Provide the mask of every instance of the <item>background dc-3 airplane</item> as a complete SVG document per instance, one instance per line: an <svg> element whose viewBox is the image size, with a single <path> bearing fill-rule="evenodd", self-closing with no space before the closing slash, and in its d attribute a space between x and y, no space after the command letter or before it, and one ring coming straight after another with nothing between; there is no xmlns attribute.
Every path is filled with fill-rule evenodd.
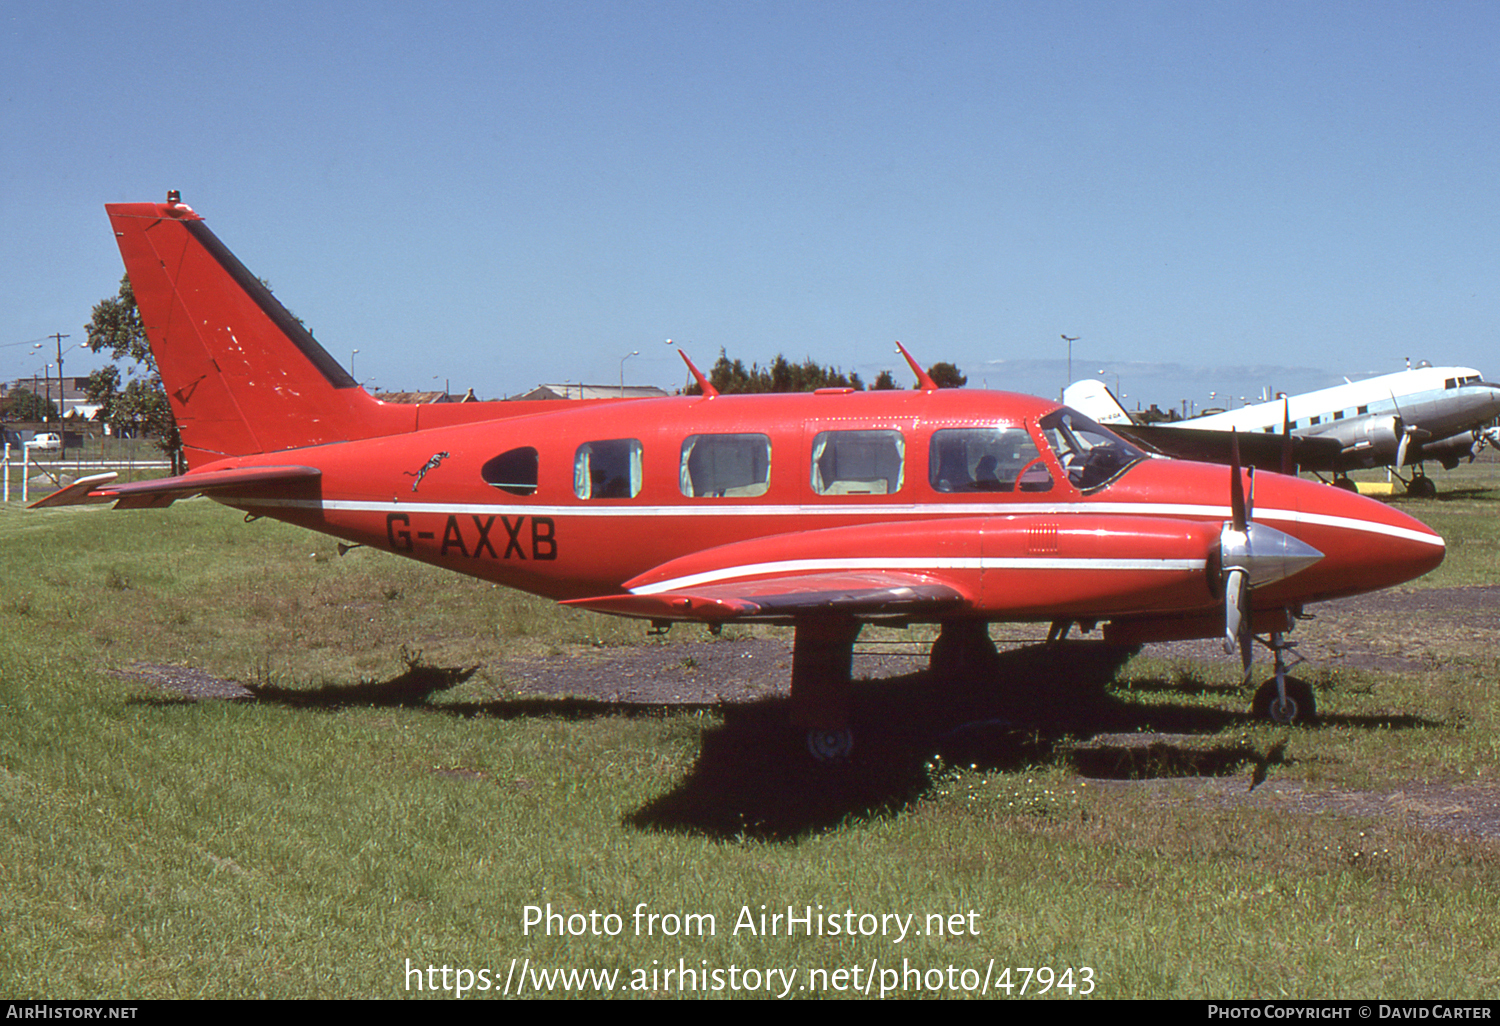
<svg viewBox="0 0 1500 1026"><path fill-rule="evenodd" d="M1485 382L1477 369L1461 367L1433 367L1425 363L1414 368L1193 419L1148 425L1136 424L1101 380L1077 381L1064 390L1063 402L1127 437L1173 457L1228 462L1228 432L1237 431L1247 463L1288 473L1298 470L1333 473L1337 484L1353 489L1346 475L1349 470L1379 466L1414 467L1407 492L1420 496L1433 496L1437 490L1422 468L1425 460L1435 460L1449 470L1497 439L1497 430L1491 426L1500 415L1500 385ZM1285 452L1279 442L1283 434L1291 437Z"/></svg>
<svg viewBox="0 0 1500 1026"><path fill-rule="evenodd" d="M658 399L402 406L382 404L363 391L173 193L167 201L106 207L183 440L190 469L182 476L116 485L111 474L81 480L37 505L115 501L117 508L162 506L191 494L585 608L664 622L760 621L795 626L791 717L820 759L849 753L848 702L852 645L863 623L940 623L931 662L938 673L981 667L996 656L986 624L1004 621L1050 622L1059 640L1072 624L1105 624L1105 641L1129 645L1163 639L1224 636L1249 666L1255 618L1276 655L1277 674L1257 695L1257 708L1286 723L1312 715L1311 691L1284 673L1284 635L1306 603L1392 586L1425 573L1442 562L1444 541L1421 523L1381 503L1293 477L1154 458L1057 402L1008 393L938 389L914 361L918 390L745 396L719 395L690 364L705 394Z"/></svg>

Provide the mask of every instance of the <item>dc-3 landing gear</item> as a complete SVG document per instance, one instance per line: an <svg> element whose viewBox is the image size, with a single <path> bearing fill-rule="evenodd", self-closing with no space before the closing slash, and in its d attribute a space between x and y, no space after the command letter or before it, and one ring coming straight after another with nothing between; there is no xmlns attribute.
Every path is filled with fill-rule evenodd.
<svg viewBox="0 0 1500 1026"><path fill-rule="evenodd" d="M1437 494L1437 487L1431 478L1418 470L1406 485L1407 495L1419 498L1434 498Z"/></svg>
<svg viewBox="0 0 1500 1026"><path fill-rule="evenodd" d="M1434 481L1426 475L1421 463L1411 466L1412 474L1410 479L1402 478L1392 470L1391 475L1404 484L1407 495L1416 498L1434 498L1437 494L1437 487Z"/></svg>

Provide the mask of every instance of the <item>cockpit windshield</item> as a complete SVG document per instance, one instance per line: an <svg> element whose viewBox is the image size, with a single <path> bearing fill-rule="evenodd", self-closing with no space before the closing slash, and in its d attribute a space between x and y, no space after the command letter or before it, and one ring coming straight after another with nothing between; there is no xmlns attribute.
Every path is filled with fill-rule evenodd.
<svg viewBox="0 0 1500 1026"><path fill-rule="evenodd" d="M1109 484L1135 464L1147 458L1144 452L1071 408L1063 407L1042 418L1039 423L1042 433L1053 449L1073 486L1083 492L1095 491Z"/></svg>

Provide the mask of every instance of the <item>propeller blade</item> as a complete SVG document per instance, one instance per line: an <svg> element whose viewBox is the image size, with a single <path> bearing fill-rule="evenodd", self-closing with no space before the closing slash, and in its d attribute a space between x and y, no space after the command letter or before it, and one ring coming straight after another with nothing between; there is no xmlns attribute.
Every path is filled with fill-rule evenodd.
<svg viewBox="0 0 1500 1026"><path fill-rule="evenodd" d="M1243 609L1242 602L1246 595L1248 580L1248 574L1244 570L1236 568L1229 571L1225 577L1225 625L1224 648L1226 654L1233 654L1238 646L1240 630L1243 619Z"/></svg>
<svg viewBox="0 0 1500 1026"><path fill-rule="evenodd" d="M1240 452L1236 429L1231 429L1231 507L1234 530L1243 533L1248 522L1244 490L1241 474Z"/></svg>
<svg viewBox="0 0 1500 1026"><path fill-rule="evenodd" d="M1238 647L1242 661L1244 680L1249 681L1253 656L1253 629L1251 619L1251 584L1249 564L1237 565L1230 563L1229 554L1225 552L1225 652L1232 655ZM1254 468L1250 468L1250 479L1248 497L1242 475L1239 444L1236 430L1231 428L1231 500L1232 524L1227 526L1238 536L1237 548L1242 547L1241 556L1253 559L1250 526L1253 514ZM1224 548L1224 538L1221 533L1221 553Z"/></svg>
<svg viewBox="0 0 1500 1026"><path fill-rule="evenodd" d="M1225 584L1225 631L1224 644L1226 654L1233 654L1237 649L1241 657L1243 680L1249 682L1253 660L1253 632L1249 574L1244 569L1234 568L1227 574Z"/></svg>
<svg viewBox="0 0 1500 1026"><path fill-rule="evenodd" d="M1399 468L1405 465L1405 461L1408 448L1412 438L1412 433L1408 430L1402 429L1401 434L1396 455L1395 465Z"/></svg>

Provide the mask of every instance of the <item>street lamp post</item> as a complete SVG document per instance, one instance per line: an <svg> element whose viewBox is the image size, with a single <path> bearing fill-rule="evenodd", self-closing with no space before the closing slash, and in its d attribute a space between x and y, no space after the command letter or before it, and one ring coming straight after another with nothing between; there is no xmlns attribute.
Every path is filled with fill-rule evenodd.
<svg viewBox="0 0 1500 1026"><path fill-rule="evenodd" d="M1064 385L1073 383L1072 360L1072 343L1078 340L1081 337L1070 337L1063 334L1059 336L1068 343L1067 383Z"/></svg>
<svg viewBox="0 0 1500 1026"><path fill-rule="evenodd" d="M624 377L623 370L625 362L630 358L639 355L639 351L633 351L620 359L619 397L624 398Z"/></svg>

